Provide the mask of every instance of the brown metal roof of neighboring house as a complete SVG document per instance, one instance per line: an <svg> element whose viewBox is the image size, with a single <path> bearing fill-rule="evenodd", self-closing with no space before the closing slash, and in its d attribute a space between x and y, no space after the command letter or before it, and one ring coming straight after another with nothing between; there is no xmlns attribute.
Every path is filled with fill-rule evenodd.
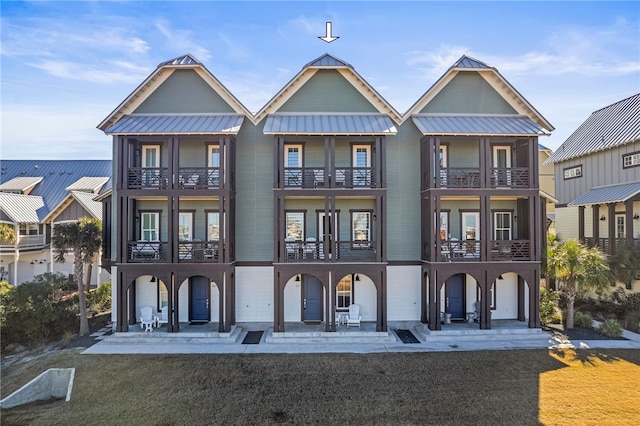
<svg viewBox="0 0 640 426"><path fill-rule="evenodd" d="M421 132L425 135L495 135L530 136L547 135L540 126L527 117L522 116L496 115L455 115L433 114L416 114L411 118Z"/></svg>
<svg viewBox="0 0 640 426"><path fill-rule="evenodd" d="M262 133L277 135L281 134L300 135L395 135L397 131L391 119L386 114L323 114L319 113L313 114L299 114L277 113L268 116Z"/></svg>
<svg viewBox="0 0 640 426"><path fill-rule="evenodd" d="M43 179L43 177L34 177L26 176L24 177L15 177L6 182L0 183L0 191L7 192L15 192L26 193Z"/></svg>
<svg viewBox="0 0 640 426"><path fill-rule="evenodd" d="M629 143L640 140L640 93L638 93L592 113L547 160L546 163L556 163Z"/></svg>
<svg viewBox="0 0 640 426"><path fill-rule="evenodd" d="M42 197L38 196L26 195L10 193L0 193L0 209L15 223L39 223L40 221L38 211L44 208L44 202Z"/></svg>
<svg viewBox="0 0 640 426"><path fill-rule="evenodd" d="M106 134L129 135L153 135L176 134L237 134L244 119L244 116L239 114L132 114L123 116L112 126L105 131Z"/></svg>
<svg viewBox="0 0 640 426"><path fill-rule="evenodd" d="M617 203L626 201L635 196L640 194L640 182L629 183L603 186L593 188L578 197L569 203L567 205L587 205L609 203Z"/></svg>

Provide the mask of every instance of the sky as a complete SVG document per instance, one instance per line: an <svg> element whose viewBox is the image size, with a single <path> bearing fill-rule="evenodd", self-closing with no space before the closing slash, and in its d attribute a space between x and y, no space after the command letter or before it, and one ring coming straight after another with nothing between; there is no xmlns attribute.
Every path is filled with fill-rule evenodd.
<svg viewBox="0 0 640 426"><path fill-rule="evenodd" d="M95 127L117 107L161 62L190 53L200 61L253 113L260 109L309 62L328 53L350 64L401 114L407 111L463 53L496 68L556 129L550 137L541 137L539 142L555 151L593 111L640 92L640 2L524 1L520 2L354 1L329 2L169 1L1 1L0 6L0 79L1 107L0 159L111 159L111 139ZM327 21L338 39L328 44L317 37L325 35Z"/></svg>

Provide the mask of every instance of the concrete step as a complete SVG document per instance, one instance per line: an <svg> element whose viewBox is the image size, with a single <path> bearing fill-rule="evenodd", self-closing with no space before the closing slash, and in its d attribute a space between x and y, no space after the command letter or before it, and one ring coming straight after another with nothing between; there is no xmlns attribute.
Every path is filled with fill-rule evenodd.
<svg viewBox="0 0 640 426"><path fill-rule="evenodd" d="M499 328L482 330L477 328L448 329L433 331L422 325L418 325L411 330L420 340L427 342L442 341L455 341L463 339L466 341L495 340L543 339L549 339L549 334L538 328Z"/></svg>
<svg viewBox="0 0 640 426"><path fill-rule="evenodd" d="M265 343L285 344L294 343L312 343L335 344L364 343L389 343L396 342L397 338L392 332L360 331L338 331L334 332L314 331L273 332L273 327L266 332Z"/></svg>
<svg viewBox="0 0 640 426"><path fill-rule="evenodd" d="M219 344L232 344L237 342L246 335L246 331L240 327L232 326L230 332L220 332L208 331L204 332L182 331L175 333L168 333L164 331L144 332L134 331L114 333L102 340L107 343L159 343L182 344L191 344L195 343L206 344L218 343Z"/></svg>

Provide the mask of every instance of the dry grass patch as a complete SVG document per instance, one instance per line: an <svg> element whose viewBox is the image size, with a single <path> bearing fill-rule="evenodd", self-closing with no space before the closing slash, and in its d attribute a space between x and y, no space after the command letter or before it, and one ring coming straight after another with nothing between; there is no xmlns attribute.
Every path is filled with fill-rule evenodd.
<svg viewBox="0 0 640 426"><path fill-rule="evenodd" d="M597 390L583 385L586 372L604 371L615 363L619 365L619 374L636 375L640 364L640 350L580 351L576 362L568 351L564 357L541 350L433 353L351 354L162 355L83 355L62 351L24 365L13 366L3 371L2 394L6 395L48 367L76 367L76 377L71 402L51 405L44 411L43 406L18 408L2 412L2 424L65 424L141 424L148 425L171 424L371 424L558 424L563 422L571 406L558 410L550 410L568 397L558 389L573 389L576 404L584 403L583 387L590 401L601 396ZM631 409L619 410L619 399L607 394L602 403L610 422L624 423L633 419ZM590 421L579 414L570 420L575 424ZM620 386L615 396L630 392ZM550 388L549 382L557 382L555 388Z"/></svg>

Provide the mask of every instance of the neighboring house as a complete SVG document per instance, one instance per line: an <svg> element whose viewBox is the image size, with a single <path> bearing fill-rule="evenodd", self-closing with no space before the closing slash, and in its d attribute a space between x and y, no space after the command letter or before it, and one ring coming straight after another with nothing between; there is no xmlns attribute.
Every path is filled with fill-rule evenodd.
<svg viewBox="0 0 640 426"><path fill-rule="evenodd" d="M517 319L539 328L540 253L544 245L546 199L539 185L538 138L554 128L492 67L464 55L402 116L348 64L328 54L311 61L256 114L252 114L198 61L189 54L163 63L97 127L114 138L114 192L104 196L106 237L103 264L111 267L114 282L114 317L117 331L127 331L143 306L153 306L156 313L168 309L168 331L176 333L184 322L214 322L222 332L241 322L273 322L274 331L284 331L286 322L324 323L325 332L335 331L339 316L353 303L360 305L362 320L375 323L377 331L386 331L389 321L424 321L433 330L440 329L441 312L453 319L463 319L482 301L480 328L491 328L492 319Z"/></svg>
<svg viewBox="0 0 640 426"><path fill-rule="evenodd" d="M15 285L32 280L34 276L47 272L73 274L73 254L65 256L65 263L55 263L50 245L52 229L59 223L75 221L84 216L92 217L102 220L102 204L93 198L111 188L111 160L1 160L0 165L0 222L14 227L17 238L15 244L0 241L0 277ZM108 272L100 269L97 264L90 267L90 283L95 285L109 279Z"/></svg>
<svg viewBox="0 0 640 426"><path fill-rule="evenodd" d="M591 246L597 246L608 254L614 254L621 243L638 244L640 237L640 92L592 113L552 155L546 162L554 165L557 200L556 211L557 232L561 239L577 238Z"/></svg>
<svg viewBox="0 0 640 426"><path fill-rule="evenodd" d="M539 183L541 193L547 202L546 207L546 224L548 232L555 234L555 204L557 203L557 199L555 199L555 177L553 164L545 162L553 154L552 150L541 144L539 144L538 158L539 168Z"/></svg>

